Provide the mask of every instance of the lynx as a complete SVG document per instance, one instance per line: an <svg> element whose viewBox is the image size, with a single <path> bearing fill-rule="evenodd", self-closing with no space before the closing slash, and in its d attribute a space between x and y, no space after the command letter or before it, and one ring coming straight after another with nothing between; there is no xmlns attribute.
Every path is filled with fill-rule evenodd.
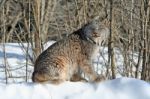
<svg viewBox="0 0 150 99"><path fill-rule="evenodd" d="M34 70L32 77L33 82L45 83L46 82L56 84L58 84L64 81L75 81L84 80L84 78L82 78L79 72L80 71L81 71L87 75L89 82L95 82L100 80L101 79L99 75L94 71L94 67L92 65L92 60L94 56L94 54L98 51L99 47L103 41L107 40L109 33L108 28L103 25L99 24L99 22L95 19L86 24L76 31L71 34L65 38L57 42L52 45L39 55L35 63Z"/></svg>

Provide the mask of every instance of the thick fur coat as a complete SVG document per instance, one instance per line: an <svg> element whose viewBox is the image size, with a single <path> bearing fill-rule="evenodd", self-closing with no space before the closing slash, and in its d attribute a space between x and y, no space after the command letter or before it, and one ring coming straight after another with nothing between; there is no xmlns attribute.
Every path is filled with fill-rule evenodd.
<svg viewBox="0 0 150 99"><path fill-rule="evenodd" d="M80 70L86 74L89 79L89 81L94 82L100 80L99 76L97 74L94 70L92 65L92 61L94 54L98 51L99 47L100 44L108 38L109 33L108 28L105 27L105 26L98 24L100 23L96 20L93 20L82 27L65 38L55 43L43 52L40 54L35 63L34 67L34 71L32 77L33 82L37 82L41 83L46 82L57 84L62 82L65 81L76 81L81 80L83 79L79 73Z"/></svg>

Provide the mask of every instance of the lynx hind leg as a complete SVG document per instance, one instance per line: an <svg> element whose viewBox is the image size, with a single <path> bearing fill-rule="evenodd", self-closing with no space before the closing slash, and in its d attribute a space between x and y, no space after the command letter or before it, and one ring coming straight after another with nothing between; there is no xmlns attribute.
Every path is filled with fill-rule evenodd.
<svg viewBox="0 0 150 99"><path fill-rule="evenodd" d="M62 83L64 80L59 77L52 77L47 73L33 72L32 79L33 82L41 83L46 84L44 83L58 84Z"/></svg>
<svg viewBox="0 0 150 99"><path fill-rule="evenodd" d="M70 81L75 82L79 81L83 82L87 82L88 81L79 74L77 73L75 74L71 77Z"/></svg>

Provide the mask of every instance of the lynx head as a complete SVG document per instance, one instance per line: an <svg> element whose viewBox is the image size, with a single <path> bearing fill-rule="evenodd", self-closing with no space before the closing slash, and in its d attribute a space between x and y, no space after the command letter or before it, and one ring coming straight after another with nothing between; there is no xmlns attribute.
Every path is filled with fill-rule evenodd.
<svg viewBox="0 0 150 99"><path fill-rule="evenodd" d="M87 40L91 42L92 43L96 44L97 45L101 45L102 42L107 40L109 35L109 29L103 25L101 24L99 24L98 18L95 18L95 19L88 23L83 27L83 33L86 39Z"/></svg>

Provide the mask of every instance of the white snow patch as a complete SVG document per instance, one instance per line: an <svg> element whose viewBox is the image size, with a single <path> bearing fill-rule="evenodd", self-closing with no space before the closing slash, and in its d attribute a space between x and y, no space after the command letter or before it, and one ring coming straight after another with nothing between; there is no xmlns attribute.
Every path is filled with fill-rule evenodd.
<svg viewBox="0 0 150 99"><path fill-rule="evenodd" d="M1 99L150 99L150 93L149 95L150 89L150 84L147 83L143 81L131 78L117 78L119 79L111 80L95 84L91 83L73 82L65 82L59 85L45 84L24 83L12 84L4 85L6 84L0 84L0 87Z"/></svg>

